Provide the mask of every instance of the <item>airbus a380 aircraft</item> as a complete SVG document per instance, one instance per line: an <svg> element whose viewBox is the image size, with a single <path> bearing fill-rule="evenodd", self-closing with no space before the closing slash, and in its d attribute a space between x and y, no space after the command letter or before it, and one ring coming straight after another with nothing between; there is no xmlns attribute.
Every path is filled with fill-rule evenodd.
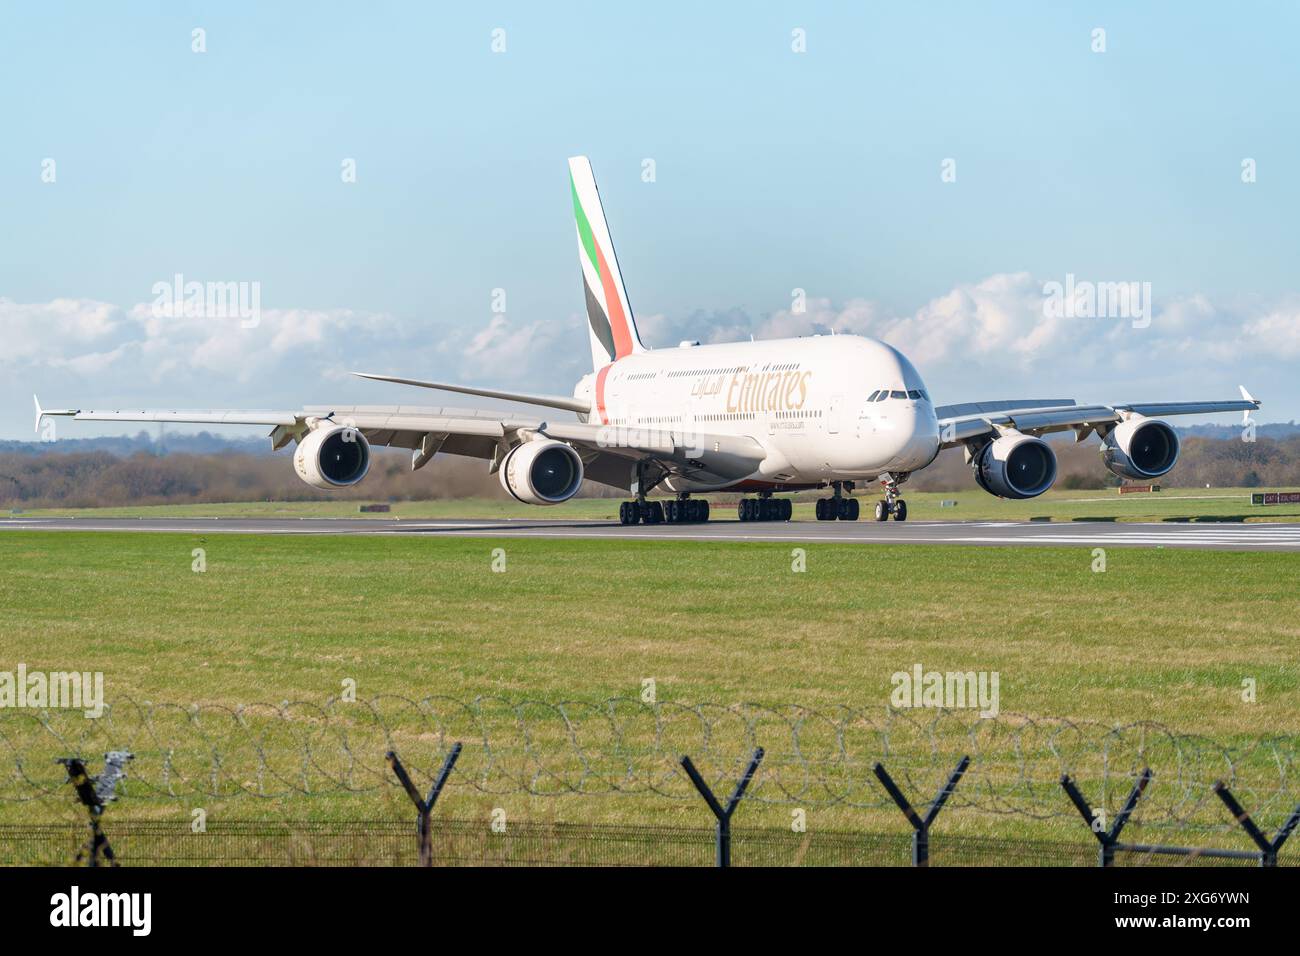
<svg viewBox="0 0 1300 956"><path fill-rule="evenodd" d="M905 520L907 511L898 486L931 463L942 448L962 446L977 483L991 494L1009 498L1032 498L1052 487L1057 471L1055 455L1041 434L1072 429L1078 442L1095 432L1101 439L1103 465L1116 475L1141 480L1157 478L1172 469L1180 452L1176 433L1159 416L1253 410L1260 406L1242 387L1240 400L1080 406L1070 399L998 401L936 406L918 372L902 353L881 341L849 334L714 345L685 342L674 348L648 350L640 341L588 159L569 159L570 182L594 371L580 379L571 398L357 373L379 381L474 395L576 413L573 422L478 410L400 406L308 407L295 411L45 410L36 401L37 427L47 414L83 420L269 425L274 449L295 441L294 468L306 483L325 490L357 484L369 471L371 444L411 449L413 471L440 452L487 459L506 490L520 502L552 506L574 497L585 478L625 489L635 497L619 508L623 524L708 521L709 502L689 496L718 491L755 492L737 506L740 520L789 520L792 503L772 493L826 487L832 494L816 502L818 520L857 520L860 507L851 492L862 483L879 482L885 496L875 505L876 520ZM673 495L665 501L646 499L657 488Z"/></svg>

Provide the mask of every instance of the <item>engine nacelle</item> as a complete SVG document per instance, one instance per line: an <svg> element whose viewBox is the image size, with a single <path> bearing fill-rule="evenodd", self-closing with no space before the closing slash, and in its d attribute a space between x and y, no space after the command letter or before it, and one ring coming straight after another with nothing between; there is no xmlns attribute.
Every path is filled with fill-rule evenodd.
<svg viewBox="0 0 1300 956"><path fill-rule="evenodd" d="M973 457L971 463L977 483L985 490L1000 497L1012 499L1023 499L1035 497L1047 491L1054 483L1057 473L1056 456L1048 444L1041 439L1013 431L1009 431L988 444Z"/></svg>
<svg viewBox="0 0 1300 956"><path fill-rule="evenodd" d="M301 479L314 487L326 490L354 485L363 479L368 471L371 459L369 445L363 434L355 428L343 425L322 425L310 431L299 443L294 455L295 470Z"/></svg>
<svg viewBox="0 0 1300 956"><path fill-rule="evenodd" d="M1134 416L1114 427L1103 439L1102 454L1106 468L1117 476L1132 479L1147 479L1161 477L1173 468L1179 456L1180 443L1172 427L1162 421Z"/></svg>
<svg viewBox="0 0 1300 956"><path fill-rule="evenodd" d="M517 500L528 504L549 505L561 503L573 497L581 486L584 475L582 460L576 451L566 443L548 439L521 442L509 451L500 466L499 475L502 487Z"/></svg>

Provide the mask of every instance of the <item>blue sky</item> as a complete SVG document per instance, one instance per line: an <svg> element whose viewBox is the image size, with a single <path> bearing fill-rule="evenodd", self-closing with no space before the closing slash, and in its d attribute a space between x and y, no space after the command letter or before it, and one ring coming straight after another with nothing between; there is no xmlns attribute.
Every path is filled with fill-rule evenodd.
<svg viewBox="0 0 1300 956"><path fill-rule="evenodd" d="M1300 20L1295 4L701 4L126 4L22 4L0 13L0 340L0 437L29 437L31 392L49 404L292 407L305 402L430 401L429 395L348 379L349 368L567 391L589 362L564 158L591 155L642 334L653 345L836 329L883 335L910 352L941 401L1066 392L1086 401L1233 397L1239 380L1267 402L1262 421L1300 418L1300 232L1300 68L1292 51ZM1045 328L1037 304L1044 281L1150 281L1156 312L1149 329L1097 319ZM259 282L263 317L255 331L205 319L149 319L152 286L177 274L204 281ZM1257 182L1241 182L1242 159L1256 160ZM341 162L356 159L357 182L341 182ZM807 291L808 312L791 310L794 288ZM206 53L191 52L193 29L206 30ZM507 291L504 315L491 311L493 289ZM791 51L794 29L806 30L807 53ZM956 182L941 182L941 162L956 160ZM1106 52L1092 52L1094 28L1106 30ZM56 182L42 182L43 160L55 160ZM490 49L495 28L505 30L505 53ZM641 180L644 159L655 160L655 182Z"/></svg>

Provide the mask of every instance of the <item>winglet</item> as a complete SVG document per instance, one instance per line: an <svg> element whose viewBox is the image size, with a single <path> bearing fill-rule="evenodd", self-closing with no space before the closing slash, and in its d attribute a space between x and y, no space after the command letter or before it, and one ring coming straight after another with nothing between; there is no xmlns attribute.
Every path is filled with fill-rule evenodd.
<svg viewBox="0 0 1300 956"><path fill-rule="evenodd" d="M1254 404L1258 408L1260 404L1259 400L1255 399L1247 390L1243 385L1239 385L1239 390L1243 399ZM1250 420L1250 410L1243 410L1243 425L1248 424Z"/></svg>
<svg viewBox="0 0 1300 956"><path fill-rule="evenodd" d="M42 420L46 417L51 416L74 416L80 413L78 409L45 409L40 405L38 397L34 394L33 397L35 409L35 420L34 431L39 433Z"/></svg>

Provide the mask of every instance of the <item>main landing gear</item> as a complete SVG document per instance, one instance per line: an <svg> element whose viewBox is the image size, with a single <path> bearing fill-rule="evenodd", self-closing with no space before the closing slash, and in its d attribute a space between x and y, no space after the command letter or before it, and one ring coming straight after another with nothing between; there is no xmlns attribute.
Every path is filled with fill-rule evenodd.
<svg viewBox="0 0 1300 956"><path fill-rule="evenodd" d="M710 510L708 501L692 499L680 494L676 499L652 502L641 500L622 502L619 509L619 519L621 525L633 525L642 522L648 525L664 523L703 523L709 520Z"/></svg>
<svg viewBox="0 0 1300 956"><path fill-rule="evenodd" d="M851 492L853 483L835 482L832 485L833 497L817 499L815 510L817 520L822 521L838 520L855 521L859 519L860 513L860 505L857 499L844 496L843 492L846 485Z"/></svg>
<svg viewBox="0 0 1300 956"><path fill-rule="evenodd" d="M907 517L907 509L906 502L899 497L898 481L889 475L881 475L880 481L886 496L875 504L875 521L885 521L891 516L897 521L905 521Z"/></svg>
<svg viewBox="0 0 1300 956"><path fill-rule="evenodd" d="M743 498L738 502L737 509L738 519L743 522L754 521L789 521L792 516L792 502L789 498L778 499L772 498L770 492L757 498Z"/></svg>

